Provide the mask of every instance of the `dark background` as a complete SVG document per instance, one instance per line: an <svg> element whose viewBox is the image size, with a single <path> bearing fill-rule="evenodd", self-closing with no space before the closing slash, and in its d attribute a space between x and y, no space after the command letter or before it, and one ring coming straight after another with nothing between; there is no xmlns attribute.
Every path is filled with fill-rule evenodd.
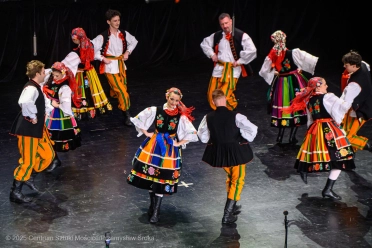
<svg viewBox="0 0 372 248"><path fill-rule="evenodd" d="M270 39L270 34L279 29L287 33L287 45L288 49L299 48L320 58L315 71L319 74L334 68L335 73L342 72L341 56L351 49L355 49L360 52L364 60L371 64L370 41L367 37L370 30L370 19L369 8L356 1L347 1L348 6L338 1L320 1L316 0L288 1L233 0L228 1L216 0L180 0L178 4L171 0L146 2L142 0L63 0L57 1L35 0L0 0L0 23L1 27L0 52L0 84L12 82L23 86L25 78L25 64L32 59L42 60L48 68L56 61L62 60L74 46L70 38L70 33L73 28L80 27L84 28L89 38L93 39L108 27L104 14L108 8L117 9L122 13L121 28L126 30L136 37L139 43L127 63L129 71L172 64L189 65L196 66L205 63L212 65L202 52L200 45L203 38L220 29L217 16L223 12L235 14L236 26L250 35L258 50L258 56L251 64L257 75L265 57L273 45ZM37 56L33 56L32 40L35 31L37 36Z"/></svg>

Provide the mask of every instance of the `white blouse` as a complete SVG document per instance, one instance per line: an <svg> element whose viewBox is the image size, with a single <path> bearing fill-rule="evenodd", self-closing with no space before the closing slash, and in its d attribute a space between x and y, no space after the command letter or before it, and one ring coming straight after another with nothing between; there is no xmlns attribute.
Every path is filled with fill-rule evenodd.
<svg viewBox="0 0 372 248"><path fill-rule="evenodd" d="M59 107L63 112L65 116L73 116L73 114L71 104L72 91L68 85L65 85L60 88L58 92L59 100ZM52 105L52 100L46 97L46 105L48 105L48 107L46 110L49 116L50 112L55 108ZM51 69L46 69L45 72L47 76L45 77L44 82L42 85L43 87L45 83L46 83L51 75ZM55 82L51 83L54 84L54 83Z"/></svg>
<svg viewBox="0 0 372 248"><path fill-rule="evenodd" d="M240 130L240 132L243 138L244 138L250 142L252 142L256 136L258 127L249 121L246 116L245 116L241 114L237 113L235 119L236 125ZM197 134L201 141L201 142L206 143L209 141L210 137L210 132L208 128L207 123L206 115L205 115L198 128L198 130Z"/></svg>
<svg viewBox="0 0 372 248"><path fill-rule="evenodd" d="M131 122L134 124L136 129L138 133L137 137L139 137L144 133L139 129L148 130L155 120L157 107L152 106L147 108L142 111L136 116L130 118ZM180 141L186 140L188 141L181 146L184 150L189 142L197 142L198 138L197 133L195 128L189 119L182 114L179 122L177 131L177 135ZM163 104L163 110L168 109L167 104Z"/></svg>
<svg viewBox="0 0 372 248"><path fill-rule="evenodd" d="M241 44L243 48L239 55L238 64L247 64L254 60L257 56L257 50L252 40L248 34L244 33L242 37L242 40ZM225 37L224 39L225 34L223 31L221 35L222 36L218 46L218 52L217 56L219 61L226 62L234 62L235 60L231 50L229 41ZM214 33L208 37L204 38L204 39L200 45L205 55L210 58L215 54L213 45L214 41ZM224 69L224 66L216 64L212 72L212 76L218 78L222 77L222 73ZM234 78L239 78L241 72L241 68L242 67L238 66L233 68Z"/></svg>
<svg viewBox="0 0 372 248"><path fill-rule="evenodd" d="M353 98L342 99L338 97L333 93L326 93L323 99L323 104L326 110L331 116L334 121L338 124L342 124L341 123L345 115L350 108L353 101ZM306 108L307 114L307 127L309 127L313 122L312 116L308 109L309 108Z"/></svg>
<svg viewBox="0 0 372 248"><path fill-rule="evenodd" d="M296 48L292 50L292 57L295 64L298 68L309 73L314 74L316 63L317 65L318 58L308 53L297 48ZM267 55L262 66L259 72L259 75L264 78L265 82L266 81L270 86L275 76L275 69L272 70L272 61Z"/></svg>

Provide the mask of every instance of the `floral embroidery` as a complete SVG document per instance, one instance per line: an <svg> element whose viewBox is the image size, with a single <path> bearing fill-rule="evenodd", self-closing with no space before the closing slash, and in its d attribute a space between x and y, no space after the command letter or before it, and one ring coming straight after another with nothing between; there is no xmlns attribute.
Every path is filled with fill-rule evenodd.
<svg viewBox="0 0 372 248"><path fill-rule="evenodd" d="M147 173L148 169L147 165L144 165L142 168L144 173Z"/></svg>
<svg viewBox="0 0 372 248"><path fill-rule="evenodd" d="M176 172L175 170L172 177L175 179L177 179L179 177L179 173L176 169Z"/></svg>
<svg viewBox="0 0 372 248"><path fill-rule="evenodd" d="M325 137L327 141L327 145L331 147L334 147L335 146L335 142L333 134L329 127L325 127L327 128L324 128Z"/></svg>
<svg viewBox="0 0 372 248"><path fill-rule="evenodd" d="M282 120L281 123L282 126L288 126L289 125L289 121L285 120Z"/></svg>
<svg viewBox="0 0 372 248"><path fill-rule="evenodd" d="M156 169L154 173L155 177L156 176L160 175L160 170L158 169Z"/></svg>
<svg viewBox="0 0 372 248"><path fill-rule="evenodd" d="M154 175L154 173L155 169L152 167L151 166L148 170L148 172L150 175Z"/></svg>
<svg viewBox="0 0 372 248"><path fill-rule="evenodd" d="M128 179L128 181L132 182L134 177L132 174L130 174L127 179Z"/></svg>
<svg viewBox="0 0 372 248"><path fill-rule="evenodd" d="M282 71L284 71L284 67L286 70L290 70L291 68L290 62L288 58L287 58L282 62L283 66Z"/></svg>
<svg viewBox="0 0 372 248"><path fill-rule="evenodd" d="M330 167L328 163L325 165L325 169L328 170L330 169Z"/></svg>
<svg viewBox="0 0 372 248"><path fill-rule="evenodd" d="M277 120L272 120L272 124L276 126L277 126Z"/></svg>
<svg viewBox="0 0 372 248"><path fill-rule="evenodd" d="M345 156L348 155L348 151L347 150L343 148L343 149L340 150L340 153L343 158Z"/></svg>
<svg viewBox="0 0 372 248"><path fill-rule="evenodd" d="M157 119L156 124L157 127L162 128L162 127L164 124L164 119L160 113L156 118Z"/></svg>
<svg viewBox="0 0 372 248"><path fill-rule="evenodd" d="M169 185L166 185L165 190L166 192L170 192L171 188Z"/></svg>
<svg viewBox="0 0 372 248"><path fill-rule="evenodd" d="M177 122L178 124L178 119L176 118L172 118L174 119L171 119L168 126L168 130L174 130L176 127Z"/></svg>
<svg viewBox="0 0 372 248"><path fill-rule="evenodd" d="M313 114L320 113L320 102L318 98L313 105L313 106L310 105L309 111Z"/></svg>
<svg viewBox="0 0 372 248"><path fill-rule="evenodd" d="M316 171L320 170L320 164L318 163L314 165L314 170L316 170Z"/></svg>

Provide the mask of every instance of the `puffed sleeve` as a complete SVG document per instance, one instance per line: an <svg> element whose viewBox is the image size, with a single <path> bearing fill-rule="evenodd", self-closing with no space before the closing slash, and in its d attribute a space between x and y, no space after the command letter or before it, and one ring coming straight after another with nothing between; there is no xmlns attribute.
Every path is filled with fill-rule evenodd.
<svg viewBox="0 0 372 248"><path fill-rule="evenodd" d="M202 49L205 55L209 58L211 58L215 53L213 49L213 46L214 34L213 34L208 37L204 38L200 46Z"/></svg>
<svg viewBox="0 0 372 248"><path fill-rule="evenodd" d="M240 132L243 138L244 138L250 142L252 142L256 136L258 127L249 121L246 116L243 115L238 113L235 119L237 127L240 129Z"/></svg>
<svg viewBox="0 0 372 248"><path fill-rule="evenodd" d="M272 82L275 75L275 70L272 70L272 60L267 56L265 59L263 64L259 72L259 74L270 86Z"/></svg>
<svg viewBox="0 0 372 248"><path fill-rule="evenodd" d="M37 108L35 104L37 97L38 99L39 94L37 88L32 86L29 86L24 88L19 99L18 103L19 105L22 109L22 115L26 117L30 117L31 119L35 119L36 117L37 112Z"/></svg>
<svg viewBox="0 0 372 248"><path fill-rule="evenodd" d="M318 59L318 57L316 57L308 53L297 48L292 50L292 56L295 64L302 70L312 74L313 75L315 71L315 67L317 63Z"/></svg>
<svg viewBox="0 0 372 248"><path fill-rule="evenodd" d="M240 64L247 64L254 60L257 56L257 50L251 38L248 34L244 33L242 37L242 40L241 44L243 48L243 49L240 53L240 57L237 62Z"/></svg>
<svg viewBox="0 0 372 248"><path fill-rule="evenodd" d="M202 143L207 143L209 141L210 137L210 132L207 125L207 121L206 114L199 125L198 129L197 134L199 138Z"/></svg>
<svg viewBox="0 0 372 248"><path fill-rule="evenodd" d="M354 100L348 101L346 101L338 97L332 93L326 93L323 99L323 104L327 111L329 113L336 123L340 124L342 121L345 115L350 108L353 101Z"/></svg>
<svg viewBox="0 0 372 248"><path fill-rule="evenodd" d="M103 57L101 54L101 50L103 43L103 37L102 35L98 35L97 37L90 41L93 43L94 49L94 59L97 60L102 61Z"/></svg>
<svg viewBox="0 0 372 248"><path fill-rule="evenodd" d="M137 137L140 137L143 133L141 130L141 129L146 130L148 130L153 123L155 118L157 108L153 106L154 107L149 107L140 112L139 114L134 117L132 117L130 118L131 122L135 125L136 130L138 133Z"/></svg>
<svg viewBox="0 0 372 248"><path fill-rule="evenodd" d="M195 128L191 122L186 116L182 115L180 118L179 125L178 124L177 134L180 141L185 140L187 140L187 142L182 145L182 148L185 149L187 144L190 142L197 142L198 140L197 132Z"/></svg>
<svg viewBox="0 0 372 248"><path fill-rule="evenodd" d="M59 95L59 108L66 114L70 116L72 116L73 115L72 111L71 102L71 98L72 92L69 86L65 85L60 88L58 93Z"/></svg>
<svg viewBox="0 0 372 248"><path fill-rule="evenodd" d="M70 52L61 62L65 64L65 66L67 66L73 72L74 76L75 76L78 69L78 66L81 62L80 58L76 52Z"/></svg>

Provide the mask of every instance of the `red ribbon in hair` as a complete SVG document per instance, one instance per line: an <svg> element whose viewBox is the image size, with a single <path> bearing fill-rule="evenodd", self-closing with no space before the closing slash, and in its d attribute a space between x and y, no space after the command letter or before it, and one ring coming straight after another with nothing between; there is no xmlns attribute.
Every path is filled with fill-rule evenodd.
<svg viewBox="0 0 372 248"><path fill-rule="evenodd" d="M91 63L94 59L94 47L92 43L87 37L85 32L82 28L78 27L78 28L73 29L71 35L72 39L77 39L81 42L80 43L78 47L73 49L74 50L79 50L81 63L85 64L84 70L88 70L92 67Z"/></svg>

